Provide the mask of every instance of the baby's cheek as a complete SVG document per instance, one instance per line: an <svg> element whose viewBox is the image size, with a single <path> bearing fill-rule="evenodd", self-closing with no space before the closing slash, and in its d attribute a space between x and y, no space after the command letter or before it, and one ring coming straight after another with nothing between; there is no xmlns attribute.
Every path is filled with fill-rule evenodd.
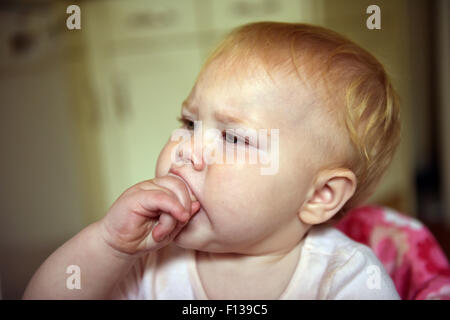
<svg viewBox="0 0 450 320"><path fill-rule="evenodd" d="M266 190L268 188L267 181L261 178L258 171L253 168L246 168L243 170L237 170L229 175L228 180L225 174L224 181L225 187L227 191L226 196L230 199L232 203L235 202L241 207L248 207L256 209L261 202L270 201L266 198L268 194Z"/></svg>

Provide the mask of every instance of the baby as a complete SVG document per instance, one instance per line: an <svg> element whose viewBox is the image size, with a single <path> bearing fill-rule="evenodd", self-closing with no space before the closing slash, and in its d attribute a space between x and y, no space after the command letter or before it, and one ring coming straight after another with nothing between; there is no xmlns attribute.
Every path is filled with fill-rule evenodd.
<svg viewBox="0 0 450 320"><path fill-rule="evenodd" d="M366 199L373 191L389 164L399 141L400 127L398 99L382 65L369 53L341 35L321 27L299 24L261 22L245 25L233 30L207 59L188 98L184 101L181 112L182 130L188 133L188 139L169 139L158 159L155 178L133 185L117 199L103 219L88 226L53 253L35 273L24 294L24 298L113 299L399 299L394 285L381 264L369 248L351 240L332 226L331 222ZM79 266L81 281L79 290L68 290L66 268L71 265ZM237 148L243 153L246 161L221 161ZM263 173L268 163L261 158L270 159L272 170ZM251 154L258 156L256 161L249 161Z"/></svg>

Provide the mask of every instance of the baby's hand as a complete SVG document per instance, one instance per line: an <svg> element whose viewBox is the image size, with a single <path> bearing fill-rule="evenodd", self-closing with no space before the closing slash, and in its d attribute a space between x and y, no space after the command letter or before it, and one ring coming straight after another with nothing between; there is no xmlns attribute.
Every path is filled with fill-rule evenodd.
<svg viewBox="0 0 450 320"><path fill-rule="evenodd" d="M165 176L141 182L127 189L113 204L106 215L101 221L102 237L110 247L129 256L133 256L150 251L156 250L169 244L199 209L201 204L197 201L191 201L187 187L181 179L173 176Z"/></svg>

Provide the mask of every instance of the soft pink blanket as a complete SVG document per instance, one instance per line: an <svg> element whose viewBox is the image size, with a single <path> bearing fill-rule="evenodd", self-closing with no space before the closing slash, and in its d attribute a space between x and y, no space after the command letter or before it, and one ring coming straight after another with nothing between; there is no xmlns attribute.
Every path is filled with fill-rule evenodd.
<svg viewBox="0 0 450 320"><path fill-rule="evenodd" d="M427 228L417 220L387 208L371 206L367 206L354 209L336 224L337 228L354 240L370 247L382 263L394 282L401 299L445 299L450 300L450 270L449 263L439 244Z"/></svg>

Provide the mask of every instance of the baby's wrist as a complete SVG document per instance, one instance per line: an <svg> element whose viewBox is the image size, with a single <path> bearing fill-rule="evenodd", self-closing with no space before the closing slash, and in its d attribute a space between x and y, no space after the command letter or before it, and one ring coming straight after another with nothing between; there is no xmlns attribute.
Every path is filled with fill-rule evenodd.
<svg viewBox="0 0 450 320"><path fill-rule="evenodd" d="M95 233L98 237L97 241L101 247L101 249L111 256L119 259L125 261L134 261L137 257L137 253L132 252L128 252L124 250L119 246L112 241L111 238L110 232L107 227L102 220L93 223L93 228L95 229Z"/></svg>

